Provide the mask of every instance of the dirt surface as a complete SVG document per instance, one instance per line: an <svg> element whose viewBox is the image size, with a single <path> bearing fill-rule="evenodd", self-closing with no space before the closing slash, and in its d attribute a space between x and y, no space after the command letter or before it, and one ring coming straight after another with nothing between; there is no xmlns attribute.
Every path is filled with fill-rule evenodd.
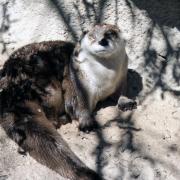
<svg viewBox="0 0 180 180"><path fill-rule="evenodd" d="M100 110L95 113L97 121L101 124L101 128L96 132L85 134L78 131L76 122L65 125L58 130L78 157L90 167L100 173L108 180L180 180L180 174L180 97L180 0L158 0L130 0L104 1L80 0L74 1L42 0L32 1L21 0L17 1L15 0L6 4L7 1L0 2L1 8L0 23L1 21L0 34L0 43L2 51L0 56L2 65L12 51L25 44L37 41L53 39L75 40L80 34L82 29L87 29L95 23L104 22L116 24L120 27L127 42L126 47L129 58L129 67L136 72L129 71L129 88L128 92L130 96L135 96L138 103L137 109L123 113L118 110L116 106L110 105L106 102L101 106ZM24 156L17 153L17 145L7 137L2 129L0 129L0 180L64 180L59 175L38 163L28 155Z"/></svg>

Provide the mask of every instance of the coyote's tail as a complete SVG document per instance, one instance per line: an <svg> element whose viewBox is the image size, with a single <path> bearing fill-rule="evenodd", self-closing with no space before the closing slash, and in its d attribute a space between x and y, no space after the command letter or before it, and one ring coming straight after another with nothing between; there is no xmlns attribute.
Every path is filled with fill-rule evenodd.
<svg viewBox="0 0 180 180"><path fill-rule="evenodd" d="M29 154L39 162L60 174L62 176L67 178L71 180L103 180L97 173L90 169L71 151L69 147L46 117L42 109L37 103L28 101L21 106L17 105L15 109L12 110L12 112L5 113L3 116L4 120L1 124L10 138L11 138L25 151L29 152Z"/></svg>

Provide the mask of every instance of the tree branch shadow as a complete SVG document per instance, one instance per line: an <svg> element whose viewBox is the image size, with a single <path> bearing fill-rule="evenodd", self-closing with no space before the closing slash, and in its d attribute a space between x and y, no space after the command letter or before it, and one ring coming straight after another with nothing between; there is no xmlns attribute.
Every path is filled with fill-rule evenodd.
<svg viewBox="0 0 180 180"><path fill-rule="evenodd" d="M177 69L180 69L180 48L178 47L177 49L172 46L167 33L164 26L167 26L171 28L176 27L178 30L180 26L180 1L174 1L171 3L161 1L157 2L160 3L158 8L152 6L156 5L155 1L151 0L151 2L149 3L136 0L127 0L126 2L130 9L132 16L133 21L135 21L135 17L131 3L133 2L138 8L146 10L152 22L147 34L147 46L144 52L144 57L145 61L143 67L146 72L147 70L147 76L150 77L150 81L146 80L147 86L150 85L149 90L144 96L143 101L149 96L157 89L160 88L162 91L161 97L163 100L165 92L169 92L176 96L180 96L180 91L175 89L168 84L164 77L166 74L173 56L176 59L173 63L173 71L172 69L173 80L179 87L180 81L180 75ZM132 119L133 113L125 120L119 119L115 119L108 122L107 127L112 122L116 122L119 128L124 129L124 133L123 133L121 141L117 147L117 153L120 149L123 152L127 150L133 153L137 154L145 159L155 168L155 165L158 163L162 164L171 171L177 172L177 177L179 177L178 173L179 169L172 164L168 164L165 160L152 157L147 156L149 155L144 154L143 149L138 148L134 141L134 133L139 131L142 129L137 128L135 124L133 124L134 120ZM151 47L153 35L153 31L158 26L166 44L167 49L166 53L162 55L162 54L158 53L156 49L152 49ZM165 8L162 12L159 12L158 9L159 8L161 3L163 3L162 7ZM100 141L104 142L103 135L99 136ZM103 149L101 149L101 154L97 154L97 156L103 156ZM168 14L170 16L166 17L168 19L163 19L163 17ZM176 8L176 11L173 11L173 8ZM155 10L157 12L154 14ZM153 86L151 85L153 81ZM176 2L176 5L173 3ZM149 6L146 5L149 4Z"/></svg>
<svg viewBox="0 0 180 180"><path fill-rule="evenodd" d="M133 3L137 7L146 11L149 17L153 21L148 31L147 36L147 46L144 52L144 60L145 58L144 66L144 70L148 72L148 77L150 77L150 81L146 81L147 85L151 86L150 91L144 95L147 97L152 94L159 87L162 91L162 99L164 96L164 92L169 92L177 96L180 96L180 91L173 88L168 83L164 77L167 73L167 69L169 66L173 57L175 60L173 64L172 77L174 82L177 87L180 83L180 75L177 70L180 66L180 47L174 47L172 46L167 33L165 30L165 26L172 28L177 27L175 28L180 29L180 1L176 0L170 1L164 0L166 1L158 1L152 0L148 1L140 0L127 0L128 2L127 4L131 10L132 16L133 18L134 14L132 8L129 3ZM166 49L167 47L166 53L162 55L158 53L156 49L152 49L151 44L152 44L153 32L155 28L158 28L160 31L166 44ZM153 82L153 87L152 85Z"/></svg>
<svg viewBox="0 0 180 180"><path fill-rule="evenodd" d="M70 25L70 21L71 17L69 13L65 11L63 6L64 2L61 0L50 0L50 1L54 6L57 10L57 11L62 19L64 23L67 28L67 29L71 36L74 41L77 41L78 37L77 33L74 28L74 27Z"/></svg>
<svg viewBox="0 0 180 180"><path fill-rule="evenodd" d="M7 42L3 37L4 33L7 33L9 30L11 26L11 24L15 22L15 21L10 20L10 16L8 12L8 4L10 3L6 2L4 3L2 3L1 7L2 11L0 12L2 12L1 17L2 15L2 21L0 25L0 43L2 46L1 54L3 54L7 52L7 45L12 44L10 43L14 43L16 42L9 41ZM14 3L15 3L15 0L11 1Z"/></svg>

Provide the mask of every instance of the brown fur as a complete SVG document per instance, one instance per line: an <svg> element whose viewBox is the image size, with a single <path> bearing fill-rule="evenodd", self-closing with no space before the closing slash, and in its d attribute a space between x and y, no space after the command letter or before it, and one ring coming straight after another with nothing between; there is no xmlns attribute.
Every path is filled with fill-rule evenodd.
<svg viewBox="0 0 180 180"><path fill-rule="evenodd" d="M88 131L97 125L92 115L93 111L96 107L97 103L104 100L109 97L113 96L120 110L124 111L129 110L136 108L137 104L134 100L128 98L126 92L128 64L128 58L125 49L125 43L121 35L120 30L117 26L106 24L98 24L92 28L89 32L82 37L80 42L76 45L72 59L70 63L71 67L70 69L71 73L70 73L73 85L75 91L78 96L78 106L80 106L79 111L78 117L79 121L79 126L80 130L84 131Z"/></svg>
<svg viewBox="0 0 180 180"><path fill-rule="evenodd" d="M11 55L5 64L0 74L0 85L2 89L0 92L0 122L7 133L20 147L26 151L39 162L58 172L59 174L72 180L98 180L102 179L99 175L84 165L74 154L55 129L65 122L74 119L79 119L79 130L88 131L97 126L97 124L93 117L92 112L95 109L96 103L114 94L116 101L121 93L118 103L118 107L122 110L132 109L136 107L136 102L124 96L126 92L127 61L122 65L122 69L117 72L117 77L121 77L117 84L112 92L110 91L112 88L105 88L106 84L116 85L112 80L105 81L96 97L88 93L88 81L84 76L82 69L78 68L81 63L78 59L78 55L82 52L81 41L74 50L74 44L60 41L51 41L31 44L19 49ZM116 26L106 25L96 26L90 31L89 35L91 40L106 45L107 39L117 39L119 30ZM100 57L99 62L105 67L112 69L116 66L117 61L109 62L107 58L104 62ZM86 75L91 77L95 74L91 73L85 71ZM92 106L90 109L89 100L92 100ZM95 77L101 81L101 76ZM109 60L117 60L116 56L115 58ZM103 77L107 74L105 70ZM98 40L94 39L98 36Z"/></svg>
<svg viewBox="0 0 180 180"><path fill-rule="evenodd" d="M11 55L4 65L1 75L0 85L2 89L0 93L0 121L7 134L22 148L26 151L39 162L54 170L63 176L73 180L98 180L102 179L98 175L83 164L75 155L54 128L65 121L62 118L66 112L72 117L78 117L78 112L81 111L81 106L78 105L77 91L75 89L69 71L70 57L75 46L71 43L59 41L51 42L44 42L31 44L19 49Z"/></svg>

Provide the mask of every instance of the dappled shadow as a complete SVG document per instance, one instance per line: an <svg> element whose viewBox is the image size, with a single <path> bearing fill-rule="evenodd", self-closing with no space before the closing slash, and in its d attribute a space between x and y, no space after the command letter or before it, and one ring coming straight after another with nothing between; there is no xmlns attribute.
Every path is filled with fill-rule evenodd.
<svg viewBox="0 0 180 180"><path fill-rule="evenodd" d="M96 148L93 153L96 157L97 171L100 175L104 175L102 173L103 168L107 166L109 162L107 162L111 159L106 158L106 150L112 148L116 147L114 157L119 158L119 151L123 153L124 151L128 151L131 153L135 152L140 148L137 148L135 143L134 140L134 133L139 133L137 132L141 131L141 128L137 128L132 117L133 113L131 113L126 117L122 117L120 116L115 119L109 120L102 126L100 127L102 128L96 131L96 135L98 140L98 144L96 147ZM107 128L110 128L115 125L117 127L118 127L122 134L122 137L121 137L119 142L113 143L108 140L107 139L105 136L105 132ZM124 169L119 167L121 172L120 173L123 178L123 173Z"/></svg>
<svg viewBox="0 0 180 180"><path fill-rule="evenodd" d="M123 131L121 139L119 143L117 143L116 147L116 152L115 156L118 156L119 149L122 152L128 150L131 152L137 151L134 142L134 132L138 132L142 129L136 127L134 123L134 121L132 117L133 116L133 112L126 117L122 117L120 114L117 118L107 121L98 131L97 129L96 135L98 140L98 144L93 154L97 155L96 156L97 171L102 177L102 170L108 163L108 161L104 156L106 150L114 146L114 144L108 141L107 140L104 136L104 131L105 129L110 127L115 123L117 127ZM139 73L134 70L130 69L128 69L128 76L127 80L128 84L127 93L128 97L131 98L135 99L141 91L143 87L142 82L142 78L139 74ZM110 106L116 106L117 102L111 100L113 99L109 98L108 97L105 101L101 102L98 103L96 110L96 112L102 108L104 108ZM124 169L122 167L120 175L123 176Z"/></svg>
<svg viewBox="0 0 180 180"><path fill-rule="evenodd" d="M180 29L180 1L157 1L153 0L149 1L133 0L126 0L126 4L130 9L132 20L133 25L135 25L136 18L132 3L140 9L146 10L147 13L152 22L150 25L146 35L147 40L147 44L145 49L143 53L144 58L144 62L143 67L146 74L144 87L145 85L148 89L147 93L146 91L142 100L144 100L156 90L159 89L158 88L162 90L161 97L164 98L164 93L168 91L169 92L176 96L180 96L180 91L173 87L177 87L180 85L180 75L178 71L180 68L180 47L174 47L170 41L168 31L167 33L165 25L170 28L174 28ZM177 178L179 178L179 170L173 163L169 163L164 159L153 157L147 154L145 150L140 146L141 142L137 145L134 141L134 137L135 133L142 130L134 125L133 112L125 119L121 118L112 120L102 127L103 130L113 122L117 122L116 123L120 129L123 129L121 140L118 145L116 151L118 156L119 149L123 152L128 150L129 151L137 156L142 158L142 160L147 162L156 170L157 164L162 164L166 168L172 172L175 172ZM166 47L166 51L162 54L152 47L153 32L157 27L164 40ZM131 91L135 83L135 76L132 76L131 83L128 84L131 88L128 93L130 97L133 96ZM171 74L172 75L171 80L165 78L169 69L173 68ZM108 105L115 105L109 101L99 105L99 109ZM178 147L170 146L168 151L176 151ZM134 90L139 87L142 90L143 85L139 83L139 86L134 87ZM101 154L96 155L102 157L105 150L101 149ZM100 142L104 142L106 140L99 136ZM133 177L133 178L137 179L140 173L138 175ZM154 172L158 177L158 172ZM99 161L104 158L98 158ZM176 84L174 86L170 83ZM134 95L137 96L138 92ZM138 82L142 82L142 78L141 80ZM102 162L97 162L100 164ZM112 144L109 146L113 146ZM123 180L123 173L122 178Z"/></svg>
<svg viewBox="0 0 180 180"><path fill-rule="evenodd" d="M0 175L0 180L4 180L8 179L8 176L6 175Z"/></svg>
<svg viewBox="0 0 180 180"><path fill-rule="evenodd" d="M96 135L98 140L98 144L96 148L93 152L94 156L95 154L96 160L96 169L97 173L101 176L103 176L102 170L108 163L104 158L104 153L108 147L109 148L111 145L111 144L107 142L103 134L103 133L102 129L99 129L96 131Z"/></svg>
<svg viewBox="0 0 180 180"><path fill-rule="evenodd" d="M163 179L163 177L168 175L168 171L174 177L178 179L180 178L179 168L173 160L172 162L172 157L175 153L178 155L173 157L179 157L179 148L178 144L173 144L166 146L163 142L156 147L152 142L156 141L155 138L159 139L162 135L155 131L152 131L150 134L148 131L143 133L148 134L149 138L155 139L152 141L147 138L147 144L143 136L142 139L144 140L136 140L139 132L141 136L144 130L137 125L133 115L135 112L131 112L127 117L121 116L121 115L115 119L109 120L102 126L101 130L98 130L96 134L98 138L99 142L94 152L96 156L97 169L102 175L103 169L111 163L111 158L116 158L116 162L115 167L118 166L119 172L120 170L121 179L127 178L123 172L128 172L130 179L143 179L149 176L151 180L152 177L158 178L159 177ZM111 142L107 136L107 129L110 128L112 132L114 127L118 127L121 135L118 142ZM128 157L129 156L127 164L123 165L123 162L128 153ZM159 153L159 148L157 152L153 148L157 149L159 147L164 149L160 155ZM107 156L107 151L109 151L112 150L111 155ZM153 174L148 171L150 170ZM170 157L168 160L168 156Z"/></svg>
<svg viewBox="0 0 180 180"><path fill-rule="evenodd" d="M98 139L99 137L100 142L105 142L101 147L100 151L97 150L95 154L96 154L98 162L102 166L98 165L98 171L102 172L102 169L108 165L113 157L117 158L118 164L114 165L118 167L121 175L120 179L124 179L124 172L128 172L131 179L137 179L146 178L147 176L154 177L159 177L163 179L163 175L167 175L166 170L172 173L178 180L180 176L179 169L174 163L167 160L166 156L170 153L175 154L173 153L178 153L178 148L176 144L171 144L168 148L167 154L163 152L161 155L152 155L157 152L152 149L153 153L150 153L151 150L147 150L148 147L144 146L143 142L139 141L137 143L136 135L144 129L139 128L136 124L133 118L133 113L130 113L126 118L120 117L119 118L110 120L102 126L102 127L101 136L97 133ZM102 136L103 133L105 136L105 130L112 126L119 127L119 131L121 131L121 136L120 141L115 143L115 144L108 141L108 146L107 143L107 139ZM107 152L106 152L108 148L115 148L115 153L107 158ZM126 165L123 165L123 160L128 153L130 157ZM154 138L159 137L158 133ZM149 173L150 168L153 174ZM162 168L166 169L163 171L160 169ZM153 149L155 147L151 144ZM144 176L143 173L147 173ZM147 142L147 144L151 142Z"/></svg>
<svg viewBox="0 0 180 180"><path fill-rule="evenodd" d="M148 74L151 80L149 83L152 85L153 83L153 85L148 93L149 94L150 94L158 88L162 89L162 99L163 97L163 93L167 91L171 92L175 95L180 95L180 91L178 91L172 88L170 82L165 77L167 73L168 69L166 68L172 68L172 75L171 79L172 83L174 81L175 86L179 86L180 82L180 75L177 69L179 69L180 65L180 48L174 49L168 39L168 36L164 30L163 27L160 27L160 30L166 43L167 50L165 54L162 55L156 51L157 50L151 48L152 38L153 31L156 25L157 24L153 23L148 32L148 39L149 39L147 47L144 52L144 56L145 60L144 65L145 70ZM147 84L148 86L148 81L147 80ZM172 67L169 66L171 65Z"/></svg>
<svg viewBox="0 0 180 180"><path fill-rule="evenodd" d="M124 117L119 117L119 118L108 121L104 126L103 124L103 129L107 127L109 127L113 124L111 123L116 123L116 124L119 128L123 130L123 134L120 143L119 141L119 145L117 147L117 153L120 148L122 152L126 150L128 150L132 152L136 151L136 149L133 138L134 138L134 132L137 132L141 130L141 128L137 128L135 125L132 117L133 113L130 113L127 117L123 118Z"/></svg>
<svg viewBox="0 0 180 180"><path fill-rule="evenodd" d="M144 0L125 0L126 4L130 10L133 26L135 26L136 17L133 5L140 9L145 11L147 15L152 21L146 33L146 40L147 44L143 54L144 57L143 68L146 75L145 84L142 84L142 78L137 71L129 70L128 74L128 96L131 98L136 98L143 89L143 86L147 86L148 90L144 95L144 100L157 89L160 88L162 91L161 97L164 98L164 92L168 91L176 96L180 96L180 91L173 87L180 86L180 75L179 71L180 67L180 47L174 47L170 41L166 27L171 28L176 28L180 30L180 0L152 0L148 1ZM153 167L155 161L166 164L169 168L171 166L160 160L156 159L144 154L143 150L138 147L134 142L134 133L141 131L140 127L136 127L135 121L133 118L133 112L127 118L120 117L109 121L100 129L96 133L98 140L98 144L95 150L97 167L97 172L103 176L102 169L108 162L103 161L104 151L108 148L114 145L106 141L102 131L107 127L111 127L111 123L116 123L119 129L123 130L122 137L117 147L117 153L120 149L123 152L127 150L132 153L136 153L140 156L149 161ZM80 30L82 33L85 29L85 24L93 25L99 23L103 23L106 12L106 4L112 2L108 0L91 1L85 0L73 2L73 7L76 12ZM79 33L75 27L71 22L72 14L70 9L65 9L65 1L61 0L49 0L55 10L56 9L66 28L73 41L78 41L79 37ZM9 3L4 3L2 6L3 20L0 26L0 42L3 46L2 53L6 53L7 45L12 42L9 42L4 41L3 34L9 30L11 23L7 9ZM163 38L166 45L166 52L162 54L152 47L153 31L158 28ZM114 23L118 25L119 17L118 6L119 0L114 0L115 7ZM172 67L172 82L174 86L165 77L167 73L169 66ZM99 108L116 105L110 101L106 101L97 106ZM176 147L170 145L169 150L171 151L175 151ZM85 11L83 14L79 5L85 7Z"/></svg>
<svg viewBox="0 0 180 180"><path fill-rule="evenodd" d="M150 18L157 24L162 27L163 26L175 27L179 29L180 29L180 1L178 0L170 0L172 1L166 0L148 0L150 1L142 0L127 0L132 2L140 9L146 10L146 11L148 14L149 18Z"/></svg>
<svg viewBox="0 0 180 180"><path fill-rule="evenodd" d="M82 1L85 7L86 11L86 15L89 21L92 23L96 22L98 18L97 15L94 2L91 3L86 0L84 0Z"/></svg>
<svg viewBox="0 0 180 180"><path fill-rule="evenodd" d="M85 26L84 24L92 26L96 24L103 23L105 12L106 14L106 4L111 2L108 0L100 0L96 2L92 1L83 0L81 1L78 0L73 2L73 7L76 13L77 19L81 32L82 32L88 29L83 26ZM58 13L60 16L70 35L74 41L77 41L79 39L79 35L76 28L74 26L71 22L72 14L70 10L69 9L65 9L65 2L62 0L49 0L52 5L56 8ZM118 0L115 0L115 9L114 24L117 24L118 22ZM80 6L84 6L85 10L86 11L82 13Z"/></svg>
<svg viewBox="0 0 180 180"><path fill-rule="evenodd" d="M73 26L70 25L70 19L71 21L70 17L71 19L70 13L68 13L68 12L64 10L64 2L61 0L50 0L50 1L54 6L57 10L57 11L62 19L64 23L67 28L67 29L71 36L74 41L75 41L79 38L78 37L77 33L73 27Z"/></svg>
<svg viewBox="0 0 180 180"><path fill-rule="evenodd" d="M6 39L5 41L3 37L4 33L8 32L8 29L9 31L11 24L15 21L11 21L10 18L8 11L8 2L6 2L1 4L0 3L1 8L0 6L1 11L0 12L3 14L0 14L1 17L2 15L2 21L0 25L0 43L2 46L1 54L4 54L7 50L7 45L12 43L16 43L14 42L12 42L8 41L7 43ZM16 0L11 1L14 3L15 1Z"/></svg>
<svg viewBox="0 0 180 180"><path fill-rule="evenodd" d="M166 27L180 29L180 0L174 0L170 1L166 0L162 0L158 1L154 0L147 1L143 0L126 0L127 4L131 10L131 14L134 20L134 14L133 10L132 3L140 9L145 10L148 16L152 21L147 32L147 45L144 51L144 70L146 74L147 72L146 86L149 86L149 91L145 95L146 97L159 88L162 90L162 99L164 96L164 92L168 91L172 93L177 96L180 96L180 91L173 87L176 86L177 88L180 84L180 74L177 69L179 69L180 65L180 46L173 46L170 40L168 32ZM159 29L160 33L162 36L165 43L166 48L166 52L162 54L152 47L152 43L153 35L155 29ZM172 67L171 77L172 75L171 80L166 78L167 72Z"/></svg>
<svg viewBox="0 0 180 180"><path fill-rule="evenodd" d="M95 3L89 3L88 1L84 0L82 2L85 7L86 11L86 16L84 16L81 12L79 8L80 6L79 1L75 1L73 4L75 10L76 10L78 17L80 27L82 32L84 31L83 26L83 22L84 24L87 18L89 21L89 23L94 24L101 23L104 12L104 7L106 3L107 0L103 1L104 0L100 0L97 6L97 9ZM67 29L71 36L74 41L77 41L79 38L77 31L71 23L71 18L72 14L69 12L65 10L65 6L64 1L60 0L50 0L50 1L57 10L57 11L62 19Z"/></svg>

